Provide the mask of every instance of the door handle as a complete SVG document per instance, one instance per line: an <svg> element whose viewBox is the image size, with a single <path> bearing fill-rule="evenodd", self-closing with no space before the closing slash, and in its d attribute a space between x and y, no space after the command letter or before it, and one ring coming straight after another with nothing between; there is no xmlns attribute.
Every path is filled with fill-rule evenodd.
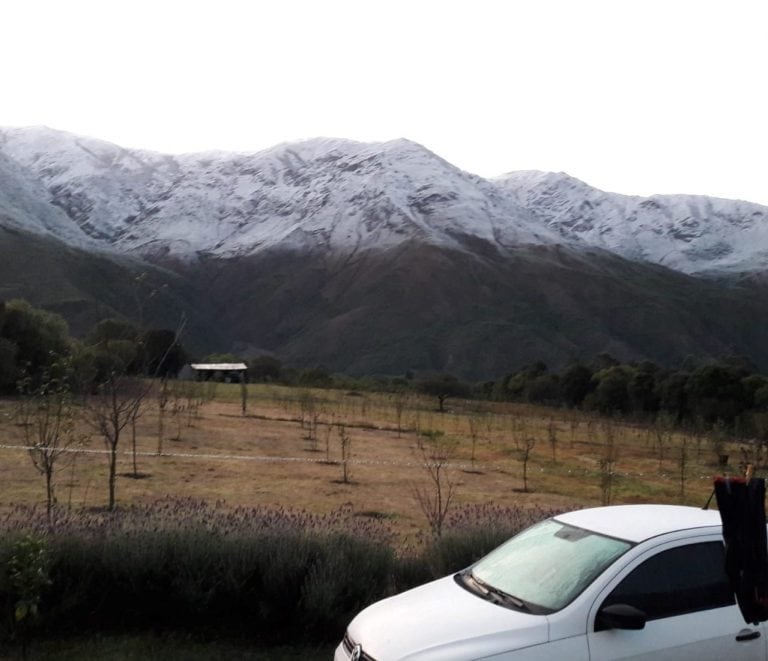
<svg viewBox="0 0 768 661"><path fill-rule="evenodd" d="M736 636L736 641L740 642L752 640L759 638L761 635L760 631L756 630L748 629L742 629Z"/></svg>

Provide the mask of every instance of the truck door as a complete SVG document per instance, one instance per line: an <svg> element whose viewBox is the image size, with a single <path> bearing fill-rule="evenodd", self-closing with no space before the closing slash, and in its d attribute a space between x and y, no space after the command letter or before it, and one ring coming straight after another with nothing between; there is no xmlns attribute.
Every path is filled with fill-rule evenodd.
<svg viewBox="0 0 768 661"><path fill-rule="evenodd" d="M653 549L633 562L600 596L593 606L587 624L590 659L597 661L628 659L655 661L703 661L707 659L727 659L731 661L766 660L765 626L746 624L737 606L724 570L724 548L722 542L714 540L694 543L674 542ZM645 614L645 627L638 630L623 628L601 613L605 607L618 604L627 605Z"/></svg>

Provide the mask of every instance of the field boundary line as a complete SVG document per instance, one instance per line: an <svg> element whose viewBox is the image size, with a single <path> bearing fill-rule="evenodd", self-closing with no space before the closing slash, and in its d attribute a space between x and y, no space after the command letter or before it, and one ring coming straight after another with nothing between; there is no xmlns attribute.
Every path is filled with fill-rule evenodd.
<svg viewBox="0 0 768 661"><path fill-rule="evenodd" d="M309 463L331 465L340 465L344 462L337 460L327 460L323 458L270 456L266 455L249 455L210 453L164 452L159 454L155 452L137 451L135 456L144 457L160 457L223 460L253 461L271 463ZM423 468L425 464L421 462L401 462L380 460L348 459L347 464L393 466ZM111 451L104 449L78 448L61 448L57 452L102 455L108 455ZM28 451L38 449L34 446L0 444L0 450L9 450ZM465 470L479 469L486 468L479 465L473 467L467 464L445 463L443 467ZM116 454L125 456L133 456L133 450L123 450Z"/></svg>
<svg viewBox="0 0 768 661"><path fill-rule="evenodd" d="M234 461L247 461L269 463L297 463L331 465L341 465L342 461L322 458L304 457L293 457L210 453L164 452L160 454L155 452L137 451L136 457L172 458ZM350 459L346 462L351 465L370 466L391 466L422 469L427 465L423 462L404 462L369 459ZM498 467L476 463L473 467L471 464L446 462L442 467L469 472L498 470ZM74 453L98 455L108 455L111 451L104 449L80 448L64 448L56 451L66 453ZM0 444L0 450L28 451L38 449L34 446L20 445ZM620 478L642 478L645 474L617 471L613 474ZM671 472L659 475L660 478L670 482L678 479L675 473ZM712 475L692 475L688 479L711 480ZM129 457L133 456L133 450L123 450L116 454ZM586 474L589 469L576 469L574 473L582 472ZM545 472L542 467L539 472Z"/></svg>

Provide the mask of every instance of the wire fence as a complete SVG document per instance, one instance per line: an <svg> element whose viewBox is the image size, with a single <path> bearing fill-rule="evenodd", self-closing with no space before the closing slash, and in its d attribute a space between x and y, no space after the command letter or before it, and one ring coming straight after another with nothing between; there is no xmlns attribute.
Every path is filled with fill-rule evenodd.
<svg viewBox="0 0 768 661"><path fill-rule="evenodd" d="M277 463L342 464L342 460L330 460L318 457L293 457L262 455L250 455L213 453L159 452L135 451L135 457L180 458L198 460L218 460L247 461ZM385 466L393 466L411 468L423 468L426 462L415 462L368 459L359 459L349 458L346 463L360 465ZM106 449L74 448L57 449L57 452L100 455L107 455L111 452ZM468 464L447 462L440 464L444 467L461 470L479 469L486 468L479 465L472 466ZM0 450L6 450L27 451L41 449L34 446L0 444ZM134 456L134 452L130 450L117 451L117 455L128 456Z"/></svg>
<svg viewBox="0 0 768 661"><path fill-rule="evenodd" d="M134 451L129 449L116 452L122 456L128 456L162 458L175 458L197 460L261 462L266 463L296 463L326 465L341 465L344 461L322 457L296 457L215 453L163 452ZM351 465L370 466L380 466L423 469L430 462L418 461L402 461L350 458L345 462ZM446 462L440 464L444 468L466 471L481 472L491 471L499 467L478 463L464 463ZM78 448L64 448L56 451L72 453L96 455L107 455L111 452L106 449ZM34 446L22 445L0 444L0 450L17 451L28 451L38 449ZM647 476L646 473L614 470L613 475L619 478L642 478ZM573 468L564 471L571 478L599 471L586 468ZM679 474L676 470L665 472L657 472L654 477L664 480L679 480ZM695 475L691 470L685 479L712 480L713 475ZM539 473L547 472L547 467L539 467Z"/></svg>

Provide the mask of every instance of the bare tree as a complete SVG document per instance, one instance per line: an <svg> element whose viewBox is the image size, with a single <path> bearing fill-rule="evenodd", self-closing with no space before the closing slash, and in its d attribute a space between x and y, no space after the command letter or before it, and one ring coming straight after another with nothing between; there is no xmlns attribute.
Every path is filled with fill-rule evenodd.
<svg viewBox="0 0 768 661"><path fill-rule="evenodd" d="M685 498L685 490L687 478L688 456L687 438L683 438L679 447L678 465L679 469L680 488L679 493L681 502L684 502Z"/></svg>
<svg viewBox="0 0 768 661"><path fill-rule="evenodd" d="M152 381L146 378L142 379L129 373L129 368L134 356L111 350L103 356L102 374L95 385L95 393L89 397L86 408L86 418L91 428L101 435L107 450L108 468L108 510L114 511L117 470L117 453L123 432L129 423L135 423L143 403L152 388ZM167 341L154 356L145 355L143 370L146 374L153 364L152 376L156 377L163 372L166 361L178 343L187 321L182 315L176 332L170 333ZM162 433L160 433L159 450L162 450Z"/></svg>
<svg viewBox="0 0 768 661"><path fill-rule="evenodd" d="M170 440L181 440L183 423L186 418L186 427L192 427L192 417L196 415L202 400L196 398L197 393L196 382L184 387L180 382L174 381L172 387L170 380L165 376L160 379L160 384L157 390L158 428L158 441L156 453L158 456L162 455L165 436L165 427L166 415L170 408L170 418L176 422L176 436Z"/></svg>
<svg viewBox="0 0 768 661"><path fill-rule="evenodd" d="M137 408L131 419L131 437L132 459L132 476L135 480L142 476L138 471L137 448L137 421L140 409Z"/></svg>
<svg viewBox="0 0 768 661"><path fill-rule="evenodd" d="M523 491L528 493L528 465L531 453L536 444L536 439L531 437L525 437L518 445L518 450L523 470Z"/></svg>
<svg viewBox="0 0 768 661"><path fill-rule="evenodd" d="M594 429L597 422L595 416L592 412L587 419L586 430L586 437L588 442L591 442L595 435L595 431Z"/></svg>
<svg viewBox="0 0 768 661"><path fill-rule="evenodd" d="M393 403L395 410L398 439L401 437L402 429L402 421L406 400L406 394L403 392L396 392L393 399Z"/></svg>
<svg viewBox="0 0 768 661"><path fill-rule="evenodd" d="M239 377L241 397L241 413L244 417L247 413L248 388L246 381L246 374L247 370L239 370Z"/></svg>
<svg viewBox="0 0 768 661"><path fill-rule="evenodd" d="M338 427L339 443L340 447L342 474L342 481L346 484L350 482L350 477L349 460L351 457L351 438L348 433L345 426L340 424Z"/></svg>
<svg viewBox="0 0 768 661"><path fill-rule="evenodd" d="M65 377L54 377L49 370L43 374L41 384L36 388L31 389L29 380L24 380L20 386L20 391L26 402L27 423L24 427L25 439L33 465L44 478L46 487L46 511L49 525L53 525L53 514L56 503L54 477L56 466L62 456L75 456L67 453L75 446L86 442L86 436L77 433L75 423L76 413ZM57 363L51 368L60 371L66 369L63 364Z"/></svg>
<svg viewBox="0 0 768 661"><path fill-rule="evenodd" d="M200 413L200 408L203 403L202 384L196 381L186 381L183 388L186 398L187 422L186 427L193 427L193 421L199 417Z"/></svg>
<svg viewBox="0 0 768 661"><path fill-rule="evenodd" d="M330 453L331 455L330 446L330 440L333 428L333 423L326 423L325 444L325 460L328 464L332 463Z"/></svg>
<svg viewBox="0 0 768 661"><path fill-rule="evenodd" d="M476 470L476 449L479 437L480 425L475 415L469 415L467 418L468 427L471 443L471 454L470 458L472 469Z"/></svg>
<svg viewBox="0 0 768 661"><path fill-rule="evenodd" d="M575 446L576 437L579 426L579 421L573 417L570 421L570 447L572 450Z"/></svg>
<svg viewBox="0 0 768 661"><path fill-rule="evenodd" d="M158 441L156 454L159 456L162 455L165 429L165 414L169 400L168 379L164 377L162 377L157 392L158 422Z"/></svg>
<svg viewBox="0 0 768 661"><path fill-rule="evenodd" d="M614 465L614 461L606 456L599 460L600 473L601 477L600 483L601 491L601 504L605 506L610 505L612 501L613 495Z"/></svg>
<svg viewBox="0 0 768 661"><path fill-rule="evenodd" d="M655 448L657 453L659 470L662 470L666 448L671 445L673 433L672 428L672 421L669 415L661 413L656 416L653 427Z"/></svg>
<svg viewBox="0 0 768 661"><path fill-rule="evenodd" d="M605 421L602 426L603 436L604 436L603 455L599 461L600 473L601 501L603 505L610 505L613 498L615 470L615 464L618 458L618 450L615 443L615 435L613 423L609 421Z"/></svg>
<svg viewBox="0 0 768 661"><path fill-rule="evenodd" d="M522 442L526 435L527 429L525 419L513 412L510 416L510 426L514 442L517 449L519 450Z"/></svg>
<svg viewBox="0 0 768 661"><path fill-rule="evenodd" d="M182 438L182 429L186 411L186 399L177 381L171 389L171 418L176 422L176 433L170 440L180 441Z"/></svg>
<svg viewBox="0 0 768 661"><path fill-rule="evenodd" d="M311 421L312 415L315 411L315 399L311 391L307 390L302 390L299 394L300 416L300 425L302 429L304 429L311 426Z"/></svg>
<svg viewBox="0 0 768 661"><path fill-rule="evenodd" d="M320 421L320 414L314 407L309 415L308 421L307 434L304 438L309 442L310 451L316 452L318 448L318 429Z"/></svg>
<svg viewBox="0 0 768 661"><path fill-rule="evenodd" d="M718 464L722 470L727 467L729 458L727 442L729 438L729 431L725 422L721 419L717 419L711 429L709 434L709 438L712 448L718 459Z"/></svg>
<svg viewBox="0 0 768 661"><path fill-rule="evenodd" d="M556 449L558 440L557 435L557 427L554 419L550 419L547 426L548 440L550 446L552 457L552 461L555 462L556 460Z"/></svg>
<svg viewBox="0 0 768 661"><path fill-rule="evenodd" d="M96 394L90 397L86 410L86 418L91 427L101 435L108 453L108 510L114 510L115 502L117 455L122 433L126 426L138 415L138 411L149 391L149 384L136 377L130 377L119 371L113 369L98 386Z"/></svg>
<svg viewBox="0 0 768 661"><path fill-rule="evenodd" d="M441 537L445 519L454 499L456 486L450 475L449 468L449 463L455 452L456 443L446 437L442 431L426 431L419 435L417 442L416 451L421 461L426 479L419 483L412 486L412 492L420 508L427 519L432 534L436 537Z"/></svg>

